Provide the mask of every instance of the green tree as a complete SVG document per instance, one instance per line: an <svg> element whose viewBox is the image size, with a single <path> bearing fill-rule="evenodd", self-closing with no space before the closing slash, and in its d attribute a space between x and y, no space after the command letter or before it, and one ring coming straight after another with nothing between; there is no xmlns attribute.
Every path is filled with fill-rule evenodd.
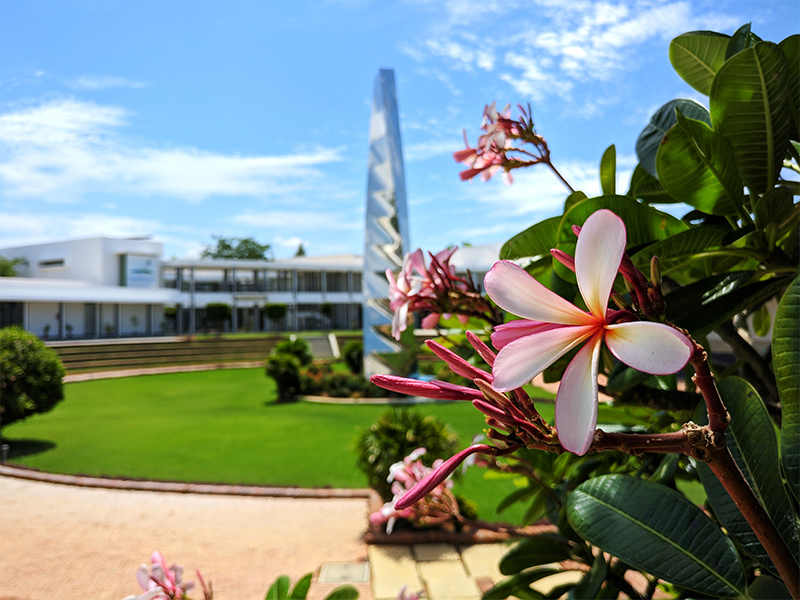
<svg viewBox="0 0 800 600"><path fill-rule="evenodd" d="M297 250L295 254L295 257L306 256L306 252L302 243L300 243Z"/></svg>
<svg viewBox="0 0 800 600"><path fill-rule="evenodd" d="M0 277L14 277L19 276L18 267L23 266L27 266L28 262L24 257L18 257L10 259L5 257L0 256Z"/></svg>
<svg viewBox="0 0 800 600"><path fill-rule="evenodd" d="M212 236L216 241L216 245L207 245L201 254L201 259L241 259L262 260L267 261L272 260L271 251L271 246L268 244L261 244L251 237L243 238L227 238L220 236Z"/></svg>
<svg viewBox="0 0 800 600"><path fill-rule="evenodd" d="M0 330L0 418L4 426L37 413L49 412L64 397L62 381L65 371L58 355L34 335L17 327L10 327Z"/></svg>
<svg viewBox="0 0 800 600"><path fill-rule="evenodd" d="M206 315L207 319L216 325L219 336L222 333L224 321L230 319L232 314L232 309L228 304L222 303L210 303L206 305Z"/></svg>

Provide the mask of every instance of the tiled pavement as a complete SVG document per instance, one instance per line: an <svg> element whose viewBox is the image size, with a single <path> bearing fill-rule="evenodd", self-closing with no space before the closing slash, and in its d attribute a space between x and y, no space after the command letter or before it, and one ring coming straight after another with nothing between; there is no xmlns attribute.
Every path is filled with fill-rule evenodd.
<svg viewBox="0 0 800 600"><path fill-rule="evenodd" d="M156 549L187 568L187 579L192 579L196 568L213 581L217 600L260 600L273 580L282 573L294 579L314 570L315 576L308 600L320 600L336 586L348 583L359 589L361 600L393 600L404 585L413 592L424 591L428 600L475 600L501 578L496 566L507 547L503 544L488 544L460 547L448 544L381 545L367 546L363 541L368 509L366 498L303 498L249 497L80 487L0 476L0 600L54 600L119 599L136 592L135 569ZM541 592L553 586L544 579Z"/></svg>

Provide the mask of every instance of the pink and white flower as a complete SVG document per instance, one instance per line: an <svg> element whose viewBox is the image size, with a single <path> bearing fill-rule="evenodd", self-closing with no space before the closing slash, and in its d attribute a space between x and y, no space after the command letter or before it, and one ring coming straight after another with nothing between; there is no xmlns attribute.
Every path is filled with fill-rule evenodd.
<svg viewBox="0 0 800 600"><path fill-rule="evenodd" d="M597 418L598 397L597 378L601 344L605 344L616 358L635 369L652 374L672 374L686 365L694 348L687 337L671 326L647 321L621 322L622 311L608 311L608 300L625 251L626 233L623 221L609 210L600 210L590 216L580 231L574 261L578 287L589 312L582 310L545 287L513 262L499 261L485 277L485 289L494 302L505 310L524 319L495 327L492 342L499 351L494 362L492 387L501 392L513 390L525 384L572 349L581 347L565 371L556 398L555 418L559 441L565 449L580 455L585 454L592 444Z"/></svg>

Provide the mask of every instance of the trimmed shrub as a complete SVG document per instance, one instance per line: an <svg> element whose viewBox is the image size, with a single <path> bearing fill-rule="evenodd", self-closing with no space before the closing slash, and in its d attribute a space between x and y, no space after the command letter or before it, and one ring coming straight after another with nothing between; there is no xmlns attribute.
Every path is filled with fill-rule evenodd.
<svg viewBox="0 0 800 600"><path fill-rule="evenodd" d="M351 340L345 344L342 350L342 356L352 374L361 374L363 371L363 342L356 340Z"/></svg>
<svg viewBox="0 0 800 600"><path fill-rule="evenodd" d="M330 365L311 365L300 370L300 395L318 395L343 398L384 397L390 393L378 387L373 384L363 376L345 372L335 372Z"/></svg>
<svg viewBox="0 0 800 600"><path fill-rule="evenodd" d="M384 501L390 501L393 496L390 485L387 481L390 465L401 461L414 450L421 447L427 448L427 453L420 458L426 466L430 466L438 458L446 459L456 453L458 446L457 436L451 428L432 415L426 416L418 410L410 409L388 409L366 430L360 432L356 441L357 465L367 478L369 486L380 494Z"/></svg>
<svg viewBox="0 0 800 600"><path fill-rule="evenodd" d="M267 318L273 321L278 321L284 319L287 314L288 309L286 304L267 304L264 308Z"/></svg>
<svg viewBox="0 0 800 600"><path fill-rule="evenodd" d="M266 375L274 379L277 385L278 397L279 402L288 402L294 400L300 391L300 376L299 374L301 366L300 362L295 355L284 353L273 353L266 359L265 369Z"/></svg>
<svg viewBox="0 0 800 600"><path fill-rule="evenodd" d="M293 340L284 340L276 344L271 353L272 354L289 354L295 356L303 367L311 364L313 360L313 356L309 344L304 340L298 338Z"/></svg>
<svg viewBox="0 0 800 600"><path fill-rule="evenodd" d="M230 319L232 315L232 309L228 304L222 303L208 303L205 308L207 319L216 325L219 334L221 334L224 326L223 327L224 322Z"/></svg>
<svg viewBox="0 0 800 600"><path fill-rule="evenodd" d="M10 327L0 330L0 417L4 426L27 417L33 414L49 412L64 397L62 380L65 374L65 370L56 352L50 349L36 336L18 327Z"/></svg>

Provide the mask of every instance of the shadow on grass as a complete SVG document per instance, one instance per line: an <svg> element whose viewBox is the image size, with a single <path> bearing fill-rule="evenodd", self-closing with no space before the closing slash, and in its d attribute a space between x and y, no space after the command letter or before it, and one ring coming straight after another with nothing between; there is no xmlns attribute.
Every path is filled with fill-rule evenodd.
<svg viewBox="0 0 800 600"><path fill-rule="evenodd" d="M2 444L8 444L9 448L7 458L9 461L16 459L45 452L54 449L57 445L53 442L45 440L21 438L19 439L13 439L2 437Z"/></svg>

